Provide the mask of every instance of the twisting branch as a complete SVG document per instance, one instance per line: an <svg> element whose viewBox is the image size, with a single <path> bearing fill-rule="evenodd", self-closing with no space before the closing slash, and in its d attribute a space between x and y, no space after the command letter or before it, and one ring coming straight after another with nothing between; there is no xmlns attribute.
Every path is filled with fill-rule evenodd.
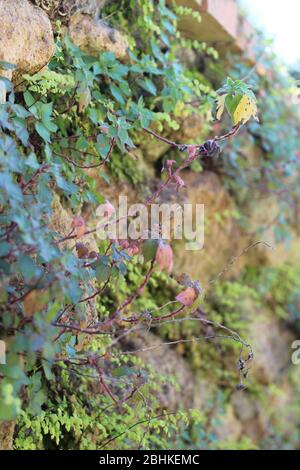
<svg viewBox="0 0 300 470"><path fill-rule="evenodd" d="M110 315L108 319L102 322L97 323L94 327L88 328L83 328L73 324L69 324L63 323L56 321L52 322L52 326L60 327L64 329L64 331L71 330L91 335L104 334L112 334L108 332L108 328L112 326L119 318L120 313L127 307L133 303L142 293L150 278L152 274L154 269L155 259L152 259L149 269L146 274L143 281L133 294L132 294ZM104 284L102 288L98 290L88 297L80 300L79 303L83 303L93 299L98 295L104 291L110 281L110 277ZM72 303L63 309L65 310L72 307Z"/></svg>
<svg viewBox="0 0 300 470"><path fill-rule="evenodd" d="M165 143L172 147L174 147L180 150L181 151L185 150L188 148L194 146L192 145L188 145L177 143L162 136L161 136L152 130L147 128L142 128L143 131L153 136L155 139Z"/></svg>
<svg viewBox="0 0 300 470"><path fill-rule="evenodd" d="M41 166L38 168L28 181L29 182L23 183L21 184L21 188L24 194L26 190L26 189L35 183L37 179L41 174L45 172L49 169L49 165L47 164L45 164Z"/></svg>
<svg viewBox="0 0 300 470"><path fill-rule="evenodd" d="M168 170L168 176L166 181L160 185L156 192L150 196L146 199L146 204L149 205L153 203L159 196L163 190L167 188L170 184L174 184L178 189L185 186L184 182L180 176L180 172L184 169L190 166L197 158L207 156L212 156L220 152L220 148L215 139L206 141L203 145L189 145L185 146L180 144L170 143L183 151L188 150L188 155L184 161L176 168L178 169L173 170L173 165L177 162L170 160L172 161L167 161L167 166L163 170ZM155 137L160 140L159 136Z"/></svg>
<svg viewBox="0 0 300 470"><path fill-rule="evenodd" d="M184 306L180 306L179 308L172 312L163 316L159 317L157 317L153 318L153 322L158 323L174 317L181 313L184 309L185 308Z"/></svg>
<svg viewBox="0 0 300 470"><path fill-rule="evenodd" d="M128 427L127 430L124 431L110 438L103 443L99 448L99 450L103 449L105 447L109 444L127 433L132 429L138 425L148 423L148 424L157 419L163 418L164 417L173 416L177 414L177 412L165 412L158 415L154 416L153 417L141 420Z"/></svg>
<svg viewBox="0 0 300 470"><path fill-rule="evenodd" d="M256 241L248 245L245 249L244 248L240 254L232 258L222 271L219 272L215 277L210 280L209 281L207 285L204 289L204 292L211 285L216 283L219 279L221 277L229 271L241 257L243 257L247 252L256 247L260 245L262 245L268 248L273 249L271 245L264 241Z"/></svg>
<svg viewBox="0 0 300 470"><path fill-rule="evenodd" d="M154 270L155 258L151 261L149 269L147 272L143 281L133 294L127 299L116 309L105 323L105 325L111 325L114 320L119 317L120 313L127 307L131 304L141 295L151 276Z"/></svg>
<svg viewBox="0 0 300 470"><path fill-rule="evenodd" d="M67 156L63 154L53 150L53 153L58 156L64 159L69 163L73 165L78 168L85 169L99 168L99 167L103 166L107 162L111 155L115 145L116 139L113 137L111 140L109 149L104 159L98 163L96 164L89 164L91 165L77 163L76 161ZM77 150L78 149L73 149L83 154L91 155L95 158L95 155L89 152Z"/></svg>
<svg viewBox="0 0 300 470"><path fill-rule="evenodd" d="M104 375L103 371L98 364L96 360L95 363L95 367L98 373L99 377L99 382L101 387L103 388L107 395L109 395L113 402L117 404L118 402L118 401L114 396L108 385L106 383L104 379Z"/></svg>
<svg viewBox="0 0 300 470"><path fill-rule="evenodd" d="M238 134L239 130L241 129L241 125L237 124L239 125L234 126L229 132L221 136L216 136L213 140L217 142L221 141L226 140Z"/></svg>

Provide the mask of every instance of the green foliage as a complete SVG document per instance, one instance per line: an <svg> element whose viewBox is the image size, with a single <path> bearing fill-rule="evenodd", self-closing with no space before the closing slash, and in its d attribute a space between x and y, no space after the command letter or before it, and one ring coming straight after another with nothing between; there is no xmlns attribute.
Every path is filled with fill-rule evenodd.
<svg viewBox="0 0 300 470"><path fill-rule="evenodd" d="M263 301L269 305L271 309L280 319L284 320L299 331L300 325L300 299L299 295L300 283L300 276L299 267L287 264L276 268L266 267L260 270L254 269L249 269L245 280L251 285L257 285L257 291Z"/></svg>
<svg viewBox="0 0 300 470"><path fill-rule="evenodd" d="M206 88L202 93L197 80L192 81L187 70L183 66L176 58L176 52L179 47L188 48L200 48L202 52L207 50L207 46L197 41L191 42L182 37L177 27L180 15L190 15L200 22L199 13L190 8L177 6L175 1L174 11L168 8L163 0L159 1L157 5L153 0L146 2L142 0L134 1L123 0L120 5L108 5L106 14L112 14L112 23L122 28L124 32L128 35L129 43L134 47L142 41L143 47L137 47L134 54L129 55L137 63L133 65L133 71L139 74L139 79L135 82L147 93L143 93L146 103L150 95L156 96L151 101L150 109L155 112L154 119L169 119L182 114L183 106L186 113L194 113L198 111L189 103L196 97L201 97L203 105L212 94L212 89ZM211 55L216 54L210 47L209 51ZM201 106L198 112L203 113ZM138 11L142 11L141 16Z"/></svg>
<svg viewBox="0 0 300 470"><path fill-rule="evenodd" d="M255 70L250 68L244 61L237 61L235 57L231 58L228 72L234 80L245 76L257 98L260 122L250 121L246 131L248 143L256 146L259 151L256 157L251 156L251 151L245 150L245 136L240 135L230 141L224 150L221 164L223 168L222 173L225 174L224 183L234 195L238 203L245 206L253 206L269 195L278 206L278 215L272 220L266 220L266 226L273 229L276 242L284 241L289 242L291 235L289 225L293 226L297 217L295 210L297 202L297 193L299 185L299 163L298 152L300 147L298 111L300 105L292 97L292 91L295 87L295 80L290 76L274 54L266 52L266 40L262 37L257 42L257 66ZM264 233L265 226L261 226L259 234Z"/></svg>
<svg viewBox="0 0 300 470"><path fill-rule="evenodd" d="M184 339L185 343L179 344L176 348L178 352L188 359L189 364L205 379L209 378L214 383L227 383L228 387L234 387L237 381L236 362L241 348L241 344L232 340L227 332L216 327L206 329L201 323L188 318L183 322L165 324L160 327L160 334L170 340ZM248 325L252 312L248 305L248 301L257 303L261 300L254 288L249 287L241 282L234 282L227 281L216 284L206 296L200 307L205 313L205 318L238 332L241 337L247 341ZM216 335L217 348L212 346L212 342L203 340L206 335L210 337Z"/></svg>
<svg viewBox="0 0 300 470"><path fill-rule="evenodd" d="M153 312L162 305L166 304L169 300L174 300L178 289L177 283L169 277L166 273L156 270L151 277L142 295L135 300L132 305L131 310L135 312ZM145 269L149 268L149 262L144 267L138 260L133 258L130 263L126 263L126 275L118 278L118 283L110 283L109 288L105 295L97 303L97 307L100 315L106 315L113 305L120 304L127 298L129 290L134 292L143 281L145 274ZM163 311L167 312L171 311L171 306Z"/></svg>
<svg viewBox="0 0 300 470"><path fill-rule="evenodd" d="M190 14L198 22L199 14L186 7L168 8L164 1L123 0L109 3L103 12L126 33L130 45L129 60L123 63L109 51L92 58L66 39L56 38L56 52L47 70L24 78L26 90L14 93L10 81L0 76L9 94L7 103L0 105L0 271L1 277L0 318L1 336L8 344L7 365L0 365L0 419L17 419L15 449L96 449L167 448L180 441L182 446L202 445L202 437L208 442L207 447L230 448L231 442L221 443L203 425L209 418L194 410L166 414L157 398L167 380L177 386L172 377L160 377L132 354L123 354L116 337L135 312L143 313L147 326L160 307L174 300L179 288L177 283L164 273L154 272L141 295L134 295L143 282L151 264L151 253L133 258L116 242L100 244L97 256L87 250L86 256L80 257L74 248L76 242L75 225L70 234L56 232L52 225L55 202L58 198L75 218L84 206L94 217L97 206L104 202L96 179L128 181L135 186L147 183L147 174L132 158L136 144L144 138L143 129L152 126L162 132L178 130L181 120L196 113L207 120L216 95L207 79L198 70L187 71L177 58L180 48L192 48L216 65L217 53L207 45L182 38L178 30L178 16ZM192 341L178 346L177 351L191 360L192 366L221 384L235 384L237 376L232 357L236 360L237 345L222 338L221 353L209 343ZM206 300L204 307L209 318L247 334L245 310L239 299L247 297L259 301L254 287L230 282L219 284ZM251 122L252 135L268 143L263 168L268 169L278 161L281 151L294 156L296 136L279 146L277 127L271 129L271 117L266 109L262 130ZM116 324L113 333L102 330L96 339L77 330L90 327L87 313L89 301L95 294L95 288L100 292L96 302L98 322L106 321L132 293L133 301ZM156 327L163 338L189 340L196 334L203 339L205 331L191 321ZM221 92L240 99L245 95L254 100L252 91L243 81L229 79ZM65 309L71 316L75 330L56 325ZM199 131L199 138L212 127L207 121ZM14 65L0 61L0 70L12 70ZM227 100L227 108L233 120L236 108ZM244 439L238 444L242 448L253 445ZM281 102L274 91L274 100L270 109ZM233 214L226 213L219 218L220 223ZM166 305L164 315L172 312L172 305ZM288 113L286 107L280 116L282 122ZM277 302L285 302L278 294ZM270 177L270 188L275 181Z"/></svg>
<svg viewBox="0 0 300 470"><path fill-rule="evenodd" d="M45 449L79 449L83 450L104 449L128 449L141 448L145 449L166 448L170 445L170 441L177 432L179 427L191 423L199 423L202 418L197 411L169 413L159 410L159 405L155 395L157 390L166 380L143 366L143 379L147 378L147 382L139 389L129 405L126 401L116 407L110 400L97 391L98 386L93 380L77 374L75 370L62 369L59 373L55 387L50 383L46 384L49 390L46 410L36 413L31 409L22 411L18 419L15 448L28 450ZM118 386L125 390L128 386L128 381L136 378L133 366L141 366L140 361L133 357L127 363L123 360L122 367L117 357L113 361L115 365L109 380L113 383L118 380Z"/></svg>
<svg viewBox="0 0 300 470"><path fill-rule="evenodd" d="M58 95L64 95L68 91L73 90L75 86L75 81L73 75L67 75L63 74L47 69L46 69L33 75L26 74L22 77L27 81L28 85L28 90L38 93L43 96L47 96L48 93L52 93Z"/></svg>
<svg viewBox="0 0 300 470"><path fill-rule="evenodd" d="M14 395L14 390L12 384L7 381L2 381L0 391L1 402L0 407L1 419L5 420L9 420L14 419L17 414L21 412L21 400Z"/></svg>
<svg viewBox="0 0 300 470"><path fill-rule="evenodd" d="M230 116L234 126L245 124L252 116L258 121L257 114L256 98L250 87L244 82L240 80L233 80L229 77L223 87L218 90L219 96L217 100L216 113L216 119L220 119L224 112L225 108Z"/></svg>
<svg viewBox="0 0 300 470"><path fill-rule="evenodd" d="M238 331L242 334L246 333L247 329L246 323L247 317L242 317L247 314L244 303L243 305L243 299L245 300L250 299L255 302L259 302L260 298L254 287L250 287L242 282L232 282L228 281L216 284L213 290L209 294L207 298L209 316L219 323L225 322L233 329Z"/></svg>
<svg viewBox="0 0 300 470"><path fill-rule="evenodd" d="M175 13L160 0L157 9L153 2L124 2L112 19L130 31L129 61L121 64L110 51L91 57L72 44L68 38L56 37L56 52L47 70L23 78L26 89L15 94L9 81L1 77L9 94L7 103L0 105L0 238L1 295L0 299L1 337L7 344L7 365L0 365L1 383L0 419L18 419L15 447L19 449L64 448L97 448L115 435L111 445L126 449L140 445L151 448L167 446L166 437L175 436L179 419L197 421L196 413L162 416L149 420L149 412L160 412L155 396L166 378L146 377L147 367L133 362L128 371L126 356L120 359L118 368L126 367L116 382L109 376L117 366L114 357L109 361L110 369L106 372L113 384L113 394L123 399L129 382L132 387L140 369L144 382L133 399L121 403L122 412L114 410L110 413L103 411L112 406L112 398L103 392L93 394L90 390L103 379L93 375L91 382L76 382L82 368L95 374L94 354L109 354L112 335L103 335L96 345L84 335L57 328L63 306L72 307L72 320L79 326L88 326L85 299L93 295L96 287L100 289L109 281L107 288L98 305L98 318L106 318L126 295L140 284L148 267L137 264L114 242L107 253L101 248L96 260L89 251L84 258L77 256L72 244L61 243L68 238L68 233L57 233L51 226L57 198L76 217L84 204L93 214L103 199L95 180L85 169L93 166L108 183L112 177L127 177L134 185L143 182L146 175L137 171L131 155L142 129L154 124L164 131L164 127L178 128L177 120L183 109L187 115L195 112L193 105L185 105L202 96L205 102L211 91L207 85L201 91L198 80L193 80L176 58L177 20ZM155 274L150 281L144 298L136 298L133 309L156 309L160 301L174 300L174 292L167 275ZM154 290L165 284L165 291L154 299ZM0 62L1 70L13 69L13 65ZM200 107L196 112L202 115L208 110ZM107 158L105 173L100 167ZM91 437L96 426L96 443ZM135 425L140 418L145 422Z"/></svg>
<svg viewBox="0 0 300 470"><path fill-rule="evenodd" d="M258 450L258 446L254 444L249 437L242 437L239 442L233 441L228 440L219 444L218 446L218 450L232 450L243 451L248 450L246 451L253 450Z"/></svg>

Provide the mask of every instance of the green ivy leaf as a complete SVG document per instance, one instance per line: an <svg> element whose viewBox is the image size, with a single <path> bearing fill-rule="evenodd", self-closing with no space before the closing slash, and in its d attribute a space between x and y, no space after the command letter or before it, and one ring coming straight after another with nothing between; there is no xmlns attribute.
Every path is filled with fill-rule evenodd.
<svg viewBox="0 0 300 470"><path fill-rule="evenodd" d="M11 249L11 245L9 243L5 242L1 242L0 245L0 257L4 257L5 256L9 253Z"/></svg>
<svg viewBox="0 0 300 470"><path fill-rule="evenodd" d="M103 258L99 260L94 263L93 266L95 273L96 278L99 283L102 283L108 280L110 276L111 272L111 268L109 264L107 264L106 260L102 257Z"/></svg>
<svg viewBox="0 0 300 470"><path fill-rule="evenodd" d="M56 178L56 182L59 188L63 190L66 194L70 195L75 194L78 192L78 187L74 184L73 183L66 180L60 175L56 175L55 178Z"/></svg>
<svg viewBox="0 0 300 470"><path fill-rule="evenodd" d="M146 262L150 261L155 257L157 250L159 242L159 240L150 240L152 239L145 241L142 248L143 254L145 261Z"/></svg>
<svg viewBox="0 0 300 470"><path fill-rule="evenodd" d="M113 96L120 104L125 105L125 101L124 99L121 91L120 88L113 84L111 85L110 86L110 90Z"/></svg>
<svg viewBox="0 0 300 470"><path fill-rule="evenodd" d="M31 93L27 90L26 90L23 95L24 97L25 102L28 107L31 107L35 102L36 101Z"/></svg>
<svg viewBox="0 0 300 470"><path fill-rule="evenodd" d="M13 90L12 84L9 79L5 78L7 77L0 76L0 82L2 82L3 83L5 87L7 92L12 92Z"/></svg>
<svg viewBox="0 0 300 470"><path fill-rule="evenodd" d="M34 277L40 274L40 270L36 265L29 255L25 254L22 254L19 258L17 262L17 265L26 282L31 280Z"/></svg>
<svg viewBox="0 0 300 470"><path fill-rule="evenodd" d="M157 90L155 84L149 79L144 79L146 80L141 80L138 82L141 87L152 95L155 96L157 95Z"/></svg>
<svg viewBox="0 0 300 470"><path fill-rule="evenodd" d="M42 122L36 122L35 124L35 128L38 133L42 138L45 142L50 143L51 141L51 139L50 134L48 130Z"/></svg>

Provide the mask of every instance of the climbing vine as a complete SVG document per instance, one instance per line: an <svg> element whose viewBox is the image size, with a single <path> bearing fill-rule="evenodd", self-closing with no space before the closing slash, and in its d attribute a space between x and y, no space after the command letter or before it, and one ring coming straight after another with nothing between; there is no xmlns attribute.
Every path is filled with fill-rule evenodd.
<svg viewBox="0 0 300 470"><path fill-rule="evenodd" d="M178 15L192 14L199 20L198 15L189 9L169 9L162 0L154 10L154 2L124 1L117 12L113 4L107 7L107 13L127 31L132 15L136 18L128 40L130 45L127 61L121 62L109 51L93 57L83 52L62 35L57 24L56 52L48 68L32 76L25 75L23 83L15 91L8 80L1 78L7 90L7 102L0 106L0 239L0 265L1 277L0 318L1 336L7 344L7 363L0 366L0 420L17 419L15 448L113 448L125 436L124 447L165 447L165 437L175 436L181 421L201 424L202 415L194 411L160 411L158 399L151 397L165 381L134 357L140 348L127 349L124 340L175 321L200 322L203 327L202 337L212 338L209 327L214 328L213 338L229 339L239 345L238 362L239 389L243 389L253 358L251 346L232 329L222 324L219 317L209 319L201 308L203 292L200 280L182 279L178 281L172 277L173 249L163 240L106 240L93 250L87 241L97 230L90 221L100 204L108 216L115 208L103 197L95 177L114 185L116 174L134 178L135 184L146 183L146 174L130 175L134 153L143 139L165 144L179 153L178 160L165 160L161 182L154 190L145 184L141 201L150 205L170 186L179 192L184 186L184 169L197 162L219 156L221 143L235 137L251 117L257 117L256 97L244 80L228 78L216 93L196 75L192 77L175 57L178 47L194 47L215 61L216 55L211 48L181 39L177 29ZM224 134L205 140L211 124L199 130L199 142L179 142L169 134L180 129L180 121L190 114L220 119L226 111L231 122ZM57 202L71 214L70 231L62 232L53 227L54 207ZM165 293L154 300L157 283L165 284ZM184 341L185 337L175 338L167 332L169 341ZM92 217L82 215L82 208L87 206ZM14 65L0 62L1 71Z"/></svg>

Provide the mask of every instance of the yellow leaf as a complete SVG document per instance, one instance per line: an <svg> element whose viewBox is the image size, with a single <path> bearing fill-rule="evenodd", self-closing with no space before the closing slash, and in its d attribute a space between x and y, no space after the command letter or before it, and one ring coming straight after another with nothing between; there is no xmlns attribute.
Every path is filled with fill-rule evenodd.
<svg viewBox="0 0 300 470"><path fill-rule="evenodd" d="M216 115L216 120L220 120L224 112L225 106L226 94L225 94L223 95L222 95L217 98Z"/></svg>
<svg viewBox="0 0 300 470"><path fill-rule="evenodd" d="M241 124L245 124L252 117L254 117L258 122L258 117L257 115L258 111L257 107L256 102L247 95L244 95L241 99L234 112L233 117L233 124L236 125Z"/></svg>
<svg viewBox="0 0 300 470"><path fill-rule="evenodd" d="M89 88L85 88L81 93L79 98L78 107L78 112L81 113L87 108L91 101L91 94Z"/></svg>

